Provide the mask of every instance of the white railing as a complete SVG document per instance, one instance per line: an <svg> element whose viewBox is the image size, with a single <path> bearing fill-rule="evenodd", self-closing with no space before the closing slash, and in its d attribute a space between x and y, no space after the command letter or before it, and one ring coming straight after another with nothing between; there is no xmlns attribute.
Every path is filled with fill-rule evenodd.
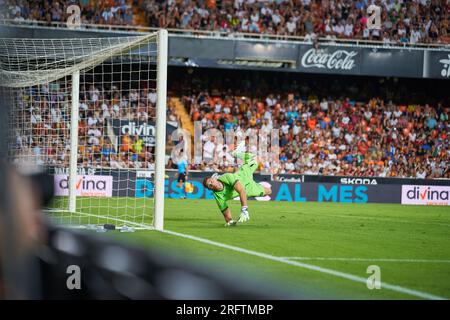
<svg viewBox="0 0 450 320"><path fill-rule="evenodd" d="M188 29L169 29L168 30L170 36L177 36L203 38L224 39L240 39L264 41L272 42L276 41L303 43L311 43L304 36L276 35L239 32L233 32L211 31ZM322 43L352 46L379 47L399 48L422 49L450 49L450 43L419 43L413 44L409 43L393 44L387 44L382 41L359 39L331 39L323 37L319 37L317 42ZM84 23L75 29L80 31L87 30L95 31L135 33L148 32L157 32L159 28L140 26L129 26L115 25L93 24ZM0 25L11 26L18 26L34 28L35 27L58 28L68 28L67 23L59 22L32 21L28 20L20 21L9 19L0 20Z"/></svg>

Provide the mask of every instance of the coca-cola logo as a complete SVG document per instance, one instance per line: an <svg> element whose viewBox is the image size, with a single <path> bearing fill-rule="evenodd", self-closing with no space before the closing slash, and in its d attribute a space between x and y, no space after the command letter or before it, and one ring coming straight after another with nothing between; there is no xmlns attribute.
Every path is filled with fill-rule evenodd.
<svg viewBox="0 0 450 320"><path fill-rule="evenodd" d="M338 50L332 53L328 53L321 50L317 50L313 48L306 52L303 56L301 60L301 65L306 68L310 68L313 67L331 69L350 70L355 67L355 61L353 58L359 53L355 51Z"/></svg>

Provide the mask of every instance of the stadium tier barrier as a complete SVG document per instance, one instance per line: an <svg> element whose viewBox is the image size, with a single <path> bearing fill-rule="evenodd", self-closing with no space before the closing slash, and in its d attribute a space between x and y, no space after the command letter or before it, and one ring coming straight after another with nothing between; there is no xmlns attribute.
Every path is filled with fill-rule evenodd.
<svg viewBox="0 0 450 320"><path fill-rule="evenodd" d="M408 48L395 46L381 46L370 43L343 43L339 42L321 43L317 53L312 43L296 40L229 38L201 37L187 33L175 33L171 31L170 38L170 56L167 65L182 67L259 70L344 75L444 79L450 79L449 65L445 62L449 59L450 45L446 44L438 47L421 47L417 46ZM84 30L17 25L3 25L3 32L9 37L42 38L74 38L134 35L137 32L109 30Z"/></svg>
<svg viewBox="0 0 450 320"><path fill-rule="evenodd" d="M429 180L425 179L407 179L372 177L340 177L334 176L280 175L276 177L269 175L255 174L254 179L263 185L272 187L272 195L255 199L259 201L321 202L356 203L381 203L427 205L450 205L450 180L446 179ZM79 170L78 183L79 188L78 195L82 197L133 197L140 198L153 197L153 179L151 171L132 170L128 172L113 170L91 169ZM206 176L210 176L213 172L190 172L188 180L194 187L192 192L187 194L187 199L213 199L213 193L202 186L202 179ZM168 170L165 181L165 197L175 199L181 198L185 195L183 190L177 186L177 171ZM66 196L68 192L68 179L63 169L53 169L55 196ZM120 176L127 175L127 180Z"/></svg>

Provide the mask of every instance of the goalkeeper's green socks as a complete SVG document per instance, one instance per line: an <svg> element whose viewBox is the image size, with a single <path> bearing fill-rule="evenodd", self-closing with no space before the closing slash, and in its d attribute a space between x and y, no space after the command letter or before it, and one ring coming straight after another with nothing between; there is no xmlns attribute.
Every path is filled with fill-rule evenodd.
<svg viewBox="0 0 450 320"><path fill-rule="evenodd" d="M256 155L249 153L242 152L234 154L235 157L243 160L246 162L249 160L253 159L255 156Z"/></svg>
<svg viewBox="0 0 450 320"><path fill-rule="evenodd" d="M237 158L244 160L245 164L246 163L251 160L256 156L250 153L244 152L245 150L245 141L241 141L236 148L236 149L231 152L232 155Z"/></svg>

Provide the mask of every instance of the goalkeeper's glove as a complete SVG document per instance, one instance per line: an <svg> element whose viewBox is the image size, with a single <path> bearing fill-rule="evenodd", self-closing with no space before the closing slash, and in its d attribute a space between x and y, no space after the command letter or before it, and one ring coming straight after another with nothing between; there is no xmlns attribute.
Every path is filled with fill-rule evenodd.
<svg viewBox="0 0 450 320"><path fill-rule="evenodd" d="M241 213L238 220L239 223L245 222L249 220L250 218L249 214L247 209L249 208L246 206L242 206L241 211Z"/></svg>
<svg viewBox="0 0 450 320"><path fill-rule="evenodd" d="M236 221L232 220L228 221L225 225L225 227L231 226L235 226L236 225Z"/></svg>

